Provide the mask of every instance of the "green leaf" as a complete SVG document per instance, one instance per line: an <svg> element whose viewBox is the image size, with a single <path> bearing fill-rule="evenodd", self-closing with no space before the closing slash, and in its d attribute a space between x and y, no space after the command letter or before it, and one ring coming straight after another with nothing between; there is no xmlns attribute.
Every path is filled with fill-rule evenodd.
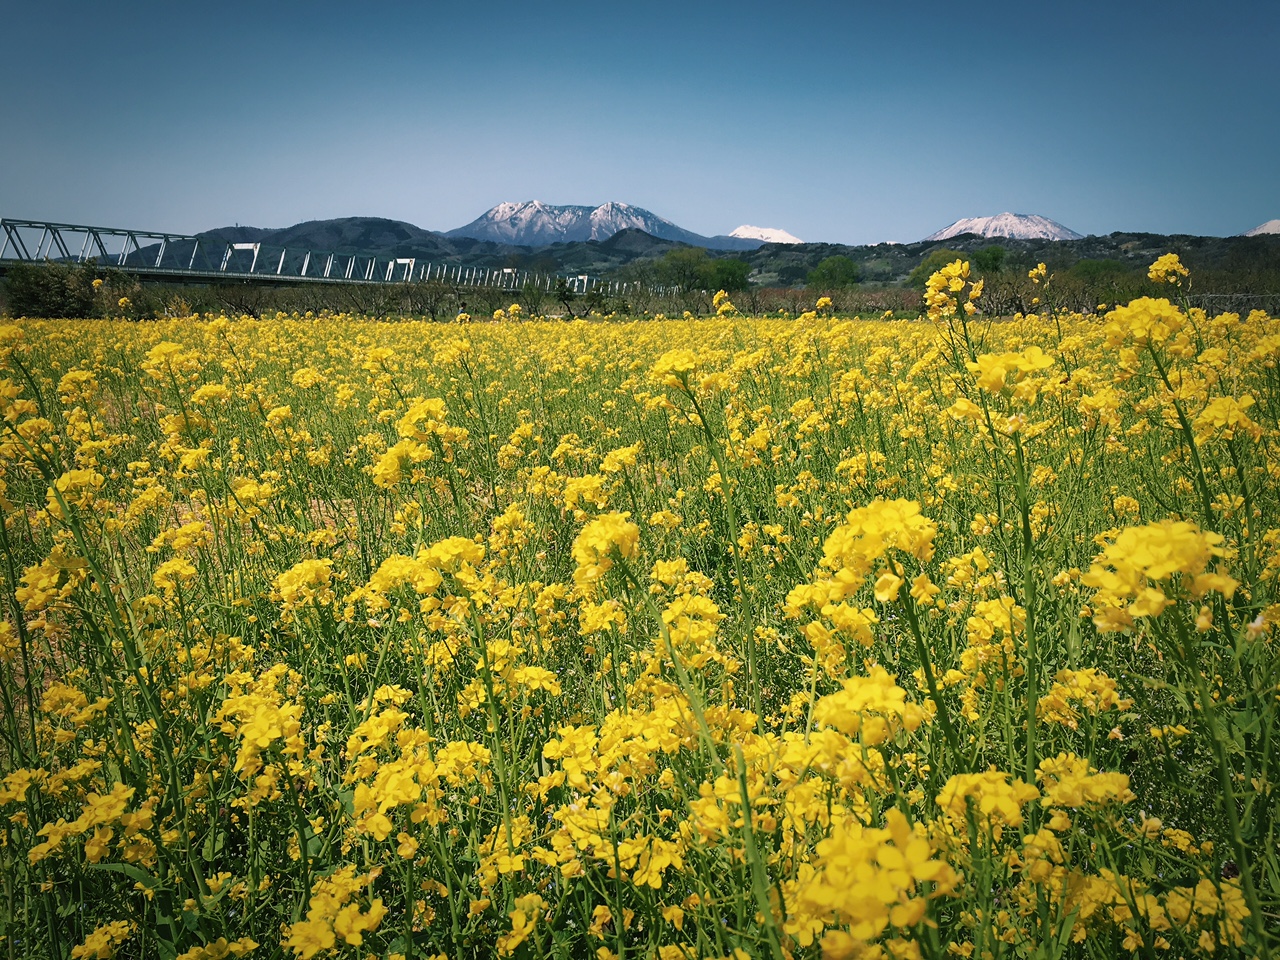
<svg viewBox="0 0 1280 960"><path fill-rule="evenodd" d="M90 869L119 873L142 884L148 890L158 890L162 885L159 880L142 869L131 864L115 863L85 864Z"/></svg>

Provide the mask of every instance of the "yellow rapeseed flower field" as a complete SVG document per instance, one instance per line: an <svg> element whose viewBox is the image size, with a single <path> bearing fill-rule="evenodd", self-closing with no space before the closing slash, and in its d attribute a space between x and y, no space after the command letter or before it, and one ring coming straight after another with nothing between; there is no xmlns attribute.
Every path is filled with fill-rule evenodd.
<svg viewBox="0 0 1280 960"><path fill-rule="evenodd" d="M1151 268L1172 298L1144 298L1101 315L982 316L981 287L958 260L930 279L919 321L859 321L811 312L793 320L743 317L722 294L713 320L562 322L525 319L517 307L484 324L374 323L345 317L201 318L161 322L21 321L0 328L0 603L0 861L0 956L78 958L791 958L1273 957L1280 923L1280 640L1280 371L1280 321L1263 314L1210 316L1179 299L1187 271L1165 256Z"/></svg>

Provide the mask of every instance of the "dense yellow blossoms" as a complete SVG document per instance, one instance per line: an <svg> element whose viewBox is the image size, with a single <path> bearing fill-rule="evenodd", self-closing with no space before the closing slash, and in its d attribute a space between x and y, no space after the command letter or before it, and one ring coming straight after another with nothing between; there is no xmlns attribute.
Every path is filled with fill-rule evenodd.
<svg viewBox="0 0 1280 960"><path fill-rule="evenodd" d="M916 731L926 717L925 711L917 705L906 701L906 693L882 667L873 664L867 677L852 677L843 681L843 689L820 699L813 709L813 722L835 728L869 746L881 744L899 730Z"/></svg>
<svg viewBox="0 0 1280 960"><path fill-rule="evenodd" d="M890 550L899 550L920 560L929 560L933 554L933 541L937 531L934 522L921 515L919 503L899 499L891 501L876 500L867 507L853 509L824 542L820 576L814 583L794 588L787 603L797 610L807 604L826 606L837 603L857 593L882 560L890 559ZM892 599L898 593L892 580L882 583L878 579L877 592L882 600Z"/></svg>
<svg viewBox="0 0 1280 960"><path fill-rule="evenodd" d="M1207 593L1216 592L1230 599L1239 584L1228 575L1209 569L1210 563L1225 554L1222 535L1211 532L1201 532L1194 523L1167 520L1121 531L1104 549L1081 582L1096 589L1094 620L1100 630L1110 632L1132 627L1135 618L1158 616L1181 595L1200 601Z"/></svg>
<svg viewBox="0 0 1280 960"><path fill-rule="evenodd" d="M636 556L639 539L639 528L628 520L630 513L606 513L588 522L574 540L572 554L577 566L574 576L575 583L588 592L614 565L615 558L632 559Z"/></svg>
<svg viewBox="0 0 1280 960"><path fill-rule="evenodd" d="M1024 823L1023 808L1029 801L1039 798L1039 791L1034 787L995 769L979 774L956 774L948 780L938 798L938 804L947 815L953 827L962 829L971 818L975 819L984 831L989 830L994 840L1000 840L1004 827L1020 827Z"/></svg>
<svg viewBox="0 0 1280 960"><path fill-rule="evenodd" d="M848 954L856 942L877 939L888 927L913 928L924 918L927 896L948 892L959 879L949 865L935 858L933 847L920 827L913 829L899 809L887 811L884 829L868 829L852 817L837 824L829 837L818 844L814 874L795 890L797 910L825 923L848 923L848 930L828 934L825 943L828 954Z"/></svg>
<svg viewBox="0 0 1280 960"><path fill-rule="evenodd" d="M1183 329L1187 321L1186 315L1175 305L1167 299L1142 297L1126 305L1117 307L1106 314L1107 347L1118 347L1130 344L1140 347L1152 343L1164 343Z"/></svg>
<svg viewBox="0 0 1280 960"><path fill-rule="evenodd" d="M998 354L981 354L976 361L965 364L973 375L979 387L992 392L998 392L1007 388L1018 388L1028 375L1046 370L1053 365L1055 359L1036 346L1032 346L1023 351Z"/></svg>
<svg viewBox="0 0 1280 960"><path fill-rule="evenodd" d="M1275 851L1280 713L1275 624L1280 621L1280 460L1276 460L1280 321L1198 310L1177 257L1161 257L1150 277L1176 299L1143 297L1098 316L981 317L984 286L959 259L930 277L919 321L834 318L829 301L793 320L749 319L722 294L712 321L548 322L505 304L490 324L371 323L345 317L195 318L146 324L35 321L0 327L0 595L0 852L10 897L0 904L0 950L12 956L226 958L830 958L1274 956ZM1048 301L1054 284L1043 264L1030 272Z"/></svg>

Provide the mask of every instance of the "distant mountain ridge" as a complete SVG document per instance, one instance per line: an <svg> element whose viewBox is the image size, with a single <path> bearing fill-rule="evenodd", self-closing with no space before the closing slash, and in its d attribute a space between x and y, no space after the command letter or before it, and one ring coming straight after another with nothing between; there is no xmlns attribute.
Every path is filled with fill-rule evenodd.
<svg viewBox="0 0 1280 960"><path fill-rule="evenodd" d="M310 221L279 229L229 225L200 233L201 250L214 257L212 266L197 268L216 270L225 243L262 243L265 263L287 247L292 271L303 251L353 253L381 258L414 258L421 264L517 269L542 274L609 276L637 280L653 274L651 265L672 250L689 248L684 242L656 237L638 228L623 229L604 240L569 241L537 246L519 246L465 237L448 237L401 221L369 217L352 217L329 220ZM1080 260L1116 260L1141 278L1155 257L1176 251L1192 269L1251 271L1280 269L1280 232L1255 232L1255 236L1207 237L1119 232L1077 240L997 238L1019 270L1043 260L1053 269L1067 270ZM712 256L732 256L749 263L752 283L762 286L791 286L804 282L809 272L830 256L846 256L858 264L864 284L901 284L929 253L942 248L968 254L992 245L992 239L970 232L939 241L869 245L818 243L765 243L745 251L712 250ZM158 244L142 248L138 260L148 262L159 254Z"/></svg>
<svg viewBox="0 0 1280 960"><path fill-rule="evenodd" d="M621 230L604 240L565 241L544 245L518 245L436 233L405 222L373 217L351 217L308 222L278 229L231 225L199 233L199 237L222 242L259 242L269 246L376 255L380 257L413 257L432 262L486 266L511 266L543 272L603 272L639 260L652 259L687 243L683 241L661 238L635 227ZM991 240L971 229L941 240L923 240L905 244L851 245L824 243L755 243L753 249L742 251L712 250L715 256L738 256L768 273L766 263L802 265L805 273L826 256L847 255L858 261L876 260L864 268L865 280L888 280L912 268L922 255L942 244L962 251L979 250ZM1224 238L1122 233L1063 242L1053 237L1011 238L993 236L1007 247L1041 259L1055 250L1075 257L1141 259L1172 250L1218 249L1271 250L1280 237L1274 230L1258 230L1251 236Z"/></svg>
<svg viewBox="0 0 1280 960"><path fill-rule="evenodd" d="M460 252L458 244L447 241L438 233L421 228L406 222L374 217L347 217L334 219L306 221L283 228L260 228L241 226L216 228L197 235L227 242L250 242L286 247L302 247L317 251L378 252L387 255L433 256L442 259Z"/></svg>
<svg viewBox="0 0 1280 960"><path fill-rule="evenodd" d="M985 237L996 237L1016 239L1081 240L1084 236L1054 221L1039 215L1006 212L994 216L960 219L925 238L923 242L934 242L969 233Z"/></svg>
<svg viewBox="0 0 1280 960"><path fill-rule="evenodd" d="M266 228L240 225L219 227L197 233L199 240L213 242L212 250L220 250L223 243L259 243L270 249L310 250L313 254L329 252L386 258L414 258L421 262L484 267L512 267L544 274L598 272L614 269L640 259L660 256L669 250L689 245L681 241L661 239L637 228L623 229L604 240L571 241L534 245L517 245L433 232L403 221L372 217L352 217L310 221L283 228ZM142 247L142 260L159 251L157 245ZM716 251L714 255L725 255L728 251ZM751 250L762 247L756 242Z"/></svg>
<svg viewBox="0 0 1280 960"><path fill-rule="evenodd" d="M500 203L470 223L443 233L448 238L462 237L521 246L546 246L561 242L603 241L626 229L640 230L657 238L720 250L748 250L757 248L767 241L756 237L728 236L706 237L687 230L645 209L624 203L610 201L595 207L584 205L558 205L533 200Z"/></svg>
<svg viewBox="0 0 1280 960"><path fill-rule="evenodd" d="M1248 237L1258 236L1272 234L1280 234L1280 219L1272 219L1246 232L1242 235Z"/></svg>

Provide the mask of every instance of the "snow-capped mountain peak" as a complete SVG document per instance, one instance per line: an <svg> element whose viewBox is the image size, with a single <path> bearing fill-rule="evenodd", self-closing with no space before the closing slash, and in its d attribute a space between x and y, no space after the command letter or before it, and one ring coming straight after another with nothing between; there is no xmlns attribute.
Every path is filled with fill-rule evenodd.
<svg viewBox="0 0 1280 960"><path fill-rule="evenodd" d="M1258 236L1266 234L1280 234L1280 219L1272 219L1250 230L1243 234L1245 236Z"/></svg>
<svg viewBox="0 0 1280 960"><path fill-rule="evenodd" d="M657 231L681 231L675 224L646 210L624 203L611 201L594 208L590 213L591 234L590 239L603 240L624 229L639 229L656 236L663 235Z"/></svg>
<svg viewBox="0 0 1280 960"><path fill-rule="evenodd" d="M470 224L447 232L445 236L460 236L509 244L537 246L560 242L604 240L625 229L639 229L658 237L689 242L695 235L648 211L625 203L609 202L594 207L587 205L558 205L533 200L522 202L504 202L498 204Z"/></svg>
<svg viewBox="0 0 1280 960"><path fill-rule="evenodd" d="M742 225L730 232L729 236L742 239L759 240L768 243L799 244L805 242L784 230L775 228L761 227L749 225Z"/></svg>
<svg viewBox="0 0 1280 960"><path fill-rule="evenodd" d="M687 230L645 209L621 202L608 202L595 207L584 205L557 205L533 201L499 203L470 224L444 233L448 237L465 237L513 245L544 246L561 242L606 240L622 230L636 229L662 239L718 249L751 249L766 241L741 237L705 237Z"/></svg>
<svg viewBox="0 0 1280 960"><path fill-rule="evenodd" d="M1050 219L1037 215L1019 214L1007 212L995 216L961 219L925 238L925 242L939 241L970 232L985 237L1001 237L1013 239L1034 239L1071 240L1084 239L1082 235Z"/></svg>

